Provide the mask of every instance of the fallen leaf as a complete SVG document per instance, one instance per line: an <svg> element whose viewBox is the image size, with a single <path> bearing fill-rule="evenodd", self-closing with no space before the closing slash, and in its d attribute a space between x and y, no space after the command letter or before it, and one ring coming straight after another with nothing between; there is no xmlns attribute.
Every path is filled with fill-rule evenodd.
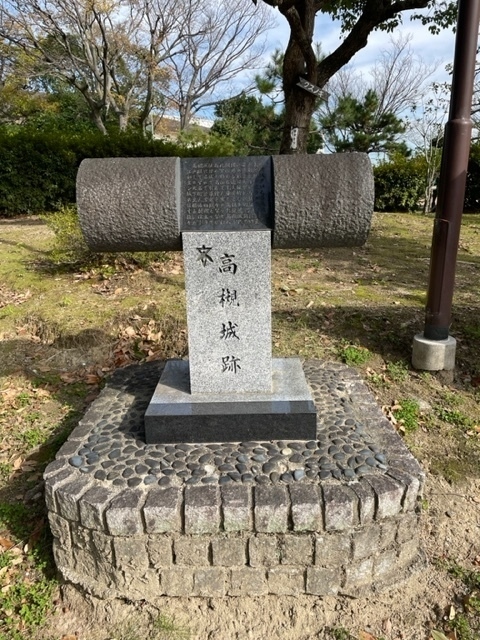
<svg viewBox="0 0 480 640"><path fill-rule="evenodd" d="M3 549L4 550L8 550L15 546L15 543L9 539L1 537L0 538L0 545Z"/></svg>
<svg viewBox="0 0 480 640"><path fill-rule="evenodd" d="M38 461L33 460L29 460L22 463L21 466L22 471L29 471L37 467L38 463Z"/></svg>
<svg viewBox="0 0 480 640"><path fill-rule="evenodd" d="M26 290L25 292L21 293L17 293L13 291L8 289L4 286L0 286L0 308L7 306L8 304L15 305L21 304L30 298L32 294L30 290Z"/></svg>
<svg viewBox="0 0 480 640"><path fill-rule="evenodd" d="M359 638L359 640L378 640L373 635L365 631L360 631Z"/></svg>
<svg viewBox="0 0 480 640"><path fill-rule="evenodd" d="M23 460L24 460L22 456L18 456L12 463L12 467L14 471L18 470L22 466Z"/></svg>
<svg viewBox="0 0 480 640"><path fill-rule="evenodd" d="M432 639L435 640L449 640L443 633L435 630L432 630L431 635L432 633Z"/></svg>
<svg viewBox="0 0 480 640"><path fill-rule="evenodd" d="M179 266L178 266L171 269L170 272L173 275L179 275L182 271L181 267Z"/></svg>
<svg viewBox="0 0 480 640"><path fill-rule="evenodd" d="M85 383L88 385L96 385L100 383L102 378L95 374L87 374L84 379Z"/></svg>
<svg viewBox="0 0 480 640"><path fill-rule="evenodd" d="M60 379L64 382L68 383L72 383L77 382L77 377L75 374L69 373L63 373L60 375Z"/></svg>
<svg viewBox="0 0 480 640"><path fill-rule="evenodd" d="M44 389L39 387L37 388L32 390L35 395L40 398L43 397L49 397L51 396L51 392L46 389ZM45 369L42 370L45 371Z"/></svg>

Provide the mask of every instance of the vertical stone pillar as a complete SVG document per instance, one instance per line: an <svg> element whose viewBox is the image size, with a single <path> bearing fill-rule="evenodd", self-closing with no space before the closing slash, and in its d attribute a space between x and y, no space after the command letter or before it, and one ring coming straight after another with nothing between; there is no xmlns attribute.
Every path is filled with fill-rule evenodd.
<svg viewBox="0 0 480 640"><path fill-rule="evenodd" d="M271 232L267 230L250 230L246 231L203 231L183 233L183 247L185 268L191 393L224 393L272 392L271 333Z"/></svg>

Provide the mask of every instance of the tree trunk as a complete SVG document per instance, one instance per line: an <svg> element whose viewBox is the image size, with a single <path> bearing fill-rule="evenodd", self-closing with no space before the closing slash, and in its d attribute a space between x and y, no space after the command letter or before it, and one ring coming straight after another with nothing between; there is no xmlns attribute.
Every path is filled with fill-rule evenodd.
<svg viewBox="0 0 480 640"><path fill-rule="evenodd" d="M104 115L104 108L96 101L92 98L89 92L87 84L77 84L73 82L68 83L81 92L87 104L90 111L90 116L92 121L99 130L103 135L107 135L107 131L104 122L103 113Z"/></svg>
<svg viewBox="0 0 480 640"><path fill-rule="evenodd" d="M306 153L310 122L316 106L316 96L296 86L300 77L322 89L328 81L339 69L350 61L354 54L366 45L369 35L375 27L393 18L404 10L424 8L430 0L365 0L365 2L353 3L354 7L364 5L362 10L345 39L333 52L318 62L315 58L315 53L312 46L316 13L324 3L319 0L263 0L268 4L279 9L289 23L291 33L285 54L283 74L283 85L286 109L285 122L280 151L283 154L293 154ZM341 9L340 15L348 10Z"/></svg>
<svg viewBox="0 0 480 640"><path fill-rule="evenodd" d="M100 130L103 135L107 135L107 131L104 123L102 117L101 112L97 110L95 110L89 105L91 108L91 116L92 120L96 127Z"/></svg>
<svg viewBox="0 0 480 640"><path fill-rule="evenodd" d="M142 111L140 115L140 125L143 135L146 135L147 126L150 115L152 110L153 92L153 75L150 70L147 77L147 81L146 94L145 99ZM154 133L152 129L152 137Z"/></svg>
<svg viewBox="0 0 480 640"><path fill-rule="evenodd" d="M310 132L310 124L315 108L315 97L299 95L295 95L296 92L292 92L291 96L286 100L284 125L280 150L280 154L302 154L306 153ZM298 88L298 92L306 92Z"/></svg>
<svg viewBox="0 0 480 640"><path fill-rule="evenodd" d="M127 127L128 127L129 117L128 111L126 112L121 112L118 114L119 120L119 131L122 132L126 131Z"/></svg>
<svg viewBox="0 0 480 640"><path fill-rule="evenodd" d="M180 105L179 109L180 123L180 132L185 131L189 128L192 117L191 106L191 99L188 97L186 97L184 102Z"/></svg>
<svg viewBox="0 0 480 640"><path fill-rule="evenodd" d="M316 95L298 86L298 82L302 78L315 86L317 82L317 61L312 44L315 19L315 9L312 0L306 0L303 4L294 9L288 9L283 13L291 26L291 35L285 52L283 66L283 89L285 97L285 114L284 125L280 149L280 154L306 154L310 128L310 124L316 105Z"/></svg>
<svg viewBox="0 0 480 640"><path fill-rule="evenodd" d="M144 135L146 136L147 124L151 114L154 94L154 85L155 75L157 71L157 62L158 54L153 42L154 33L150 33L151 41L149 55L147 61L147 77L145 98L142 110L140 116L140 126ZM152 137L155 131L152 128Z"/></svg>
<svg viewBox="0 0 480 640"><path fill-rule="evenodd" d="M95 125L103 134L105 137L107 134L107 130L103 122L102 118L98 113L94 113L92 116L93 121Z"/></svg>

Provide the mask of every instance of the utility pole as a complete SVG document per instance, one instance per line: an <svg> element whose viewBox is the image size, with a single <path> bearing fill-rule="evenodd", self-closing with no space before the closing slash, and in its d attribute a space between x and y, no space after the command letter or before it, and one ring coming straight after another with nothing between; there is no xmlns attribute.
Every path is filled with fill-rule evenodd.
<svg viewBox="0 0 480 640"><path fill-rule="evenodd" d="M456 341L449 333L455 276L455 272L463 209L472 128L471 111L480 14L480 0L459 0L449 117L445 130L436 214L434 223L424 331L414 337L412 363L415 368L426 370L452 370L455 365Z"/></svg>

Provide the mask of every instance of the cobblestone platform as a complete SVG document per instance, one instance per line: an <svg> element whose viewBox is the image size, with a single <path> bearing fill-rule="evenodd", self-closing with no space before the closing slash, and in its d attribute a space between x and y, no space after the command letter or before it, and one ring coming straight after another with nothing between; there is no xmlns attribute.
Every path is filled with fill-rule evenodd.
<svg viewBox="0 0 480 640"><path fill-rule="evenodd" d="M397 581L421 561L418 537L418 505L425 474L386 419L356 372L341 364L306 361L303 368L315 399L318 417L317 438L310 441L145 445L143 415L164 366L159 361L117 371L45 471L46 495L57 566L65 579L100 597L154 600L160 596L222 596L305 593L315 595L343 593L354 595Z"/></svg>

